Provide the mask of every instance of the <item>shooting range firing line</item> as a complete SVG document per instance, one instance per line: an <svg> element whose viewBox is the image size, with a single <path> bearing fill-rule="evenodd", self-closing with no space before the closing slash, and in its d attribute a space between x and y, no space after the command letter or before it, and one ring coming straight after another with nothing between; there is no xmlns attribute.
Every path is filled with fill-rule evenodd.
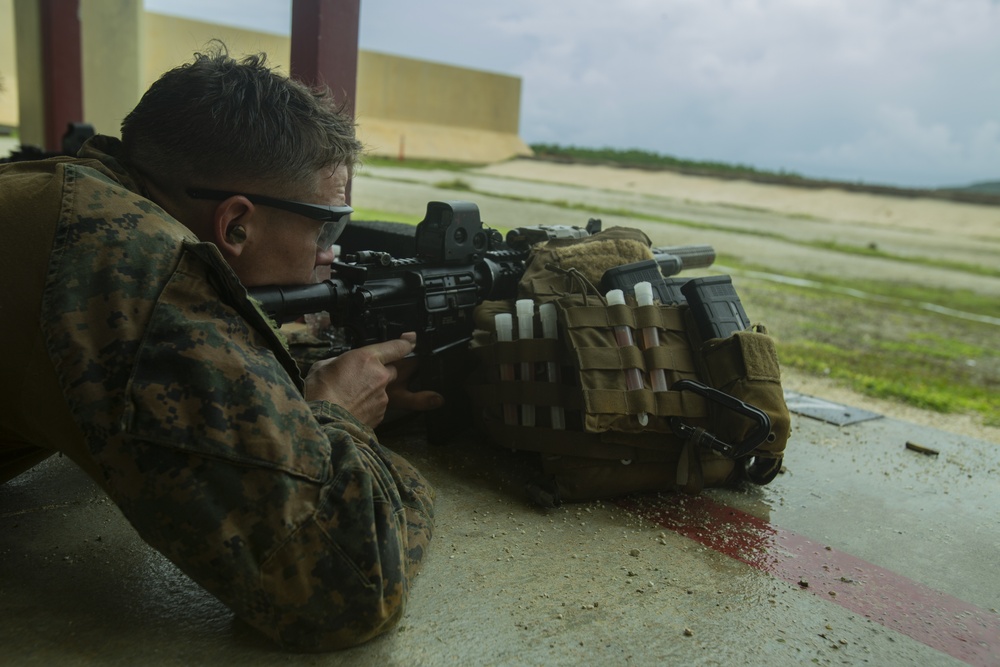
<svg viewBox="0 0 1000 667"><path fill-rule="evenodd" d="M704 496L674 495L627 498L617 501L618 506L635 515L800 588L955 658L978 667L1000 664L1000 616L925 586L904 576L780 527L743 511L716 502Z"/></svg>

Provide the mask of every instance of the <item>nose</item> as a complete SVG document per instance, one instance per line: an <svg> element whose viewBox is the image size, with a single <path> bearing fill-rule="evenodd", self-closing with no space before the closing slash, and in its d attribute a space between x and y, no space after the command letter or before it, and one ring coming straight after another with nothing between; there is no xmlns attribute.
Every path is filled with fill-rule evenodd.
<svg viewBox="0 0 1000 667"><path fill-rule="evenodd" d="M337 246L333 245L326 248L317 248L316 261L316 266L327 266L333 263L336 257L336 252Z"/></svg>

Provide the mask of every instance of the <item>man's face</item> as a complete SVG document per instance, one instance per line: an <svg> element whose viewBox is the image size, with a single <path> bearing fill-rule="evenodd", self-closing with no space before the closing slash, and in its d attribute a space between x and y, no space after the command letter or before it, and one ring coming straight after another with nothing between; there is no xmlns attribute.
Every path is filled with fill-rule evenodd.
<svg viewBox="0 0 1000 667"><path fill-rule="evenodd" d="M329 265L334 259L332 247L320 248L317 242L324 223L293 212L267 206L256 206L254 213L254 228L240 256L230 262L244 286L307 284L317 282L315 268ZM349 175L346 167L341 166L336 169L325 169L318 172L313 188L297 199L307 203L335 206L343 206L346 202L346 189Z"/></svg>

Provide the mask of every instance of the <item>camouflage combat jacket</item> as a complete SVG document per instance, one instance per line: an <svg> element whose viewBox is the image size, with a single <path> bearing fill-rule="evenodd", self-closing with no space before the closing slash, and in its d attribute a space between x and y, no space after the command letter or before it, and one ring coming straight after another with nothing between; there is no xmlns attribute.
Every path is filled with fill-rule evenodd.
<svg viewBox="0 0 1000 667"><path fill-rule="evenodd" d="M20 342L39 353L6 363L5 375L18 380L5 393L0 445L63 450L96 478L142 537L246 621L286 647L321 651L360 643L392 627L402 614L411 580L423 558L431 532L432 492L414 467L379 444L372 431L335 404L304 401L300 374L282 341L253 303L214 245L201 242L149 199L113 155L119 145L117 140L98 136L75 158L0 167L0 223L14 243L3 254L18 255L17 280L36 281L41 299L24 297L31 289L1 296L4 315L29 313ZM38 236L51 239L51 250L38 251Z"/></svg>

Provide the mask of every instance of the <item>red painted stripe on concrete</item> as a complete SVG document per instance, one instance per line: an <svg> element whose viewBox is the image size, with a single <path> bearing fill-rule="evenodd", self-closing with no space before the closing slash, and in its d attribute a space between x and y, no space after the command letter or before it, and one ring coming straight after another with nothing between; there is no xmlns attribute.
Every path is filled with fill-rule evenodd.
<svg viewBox="0 0 1000 667"><path fill-rule="evenodd" d="M623 509L808 591L969 664L986 667L1000 664L1000 617L949 595L936 591L896 573L774 525L757 517L700 496L675 495L623 499L618 503Z"/></svg>

